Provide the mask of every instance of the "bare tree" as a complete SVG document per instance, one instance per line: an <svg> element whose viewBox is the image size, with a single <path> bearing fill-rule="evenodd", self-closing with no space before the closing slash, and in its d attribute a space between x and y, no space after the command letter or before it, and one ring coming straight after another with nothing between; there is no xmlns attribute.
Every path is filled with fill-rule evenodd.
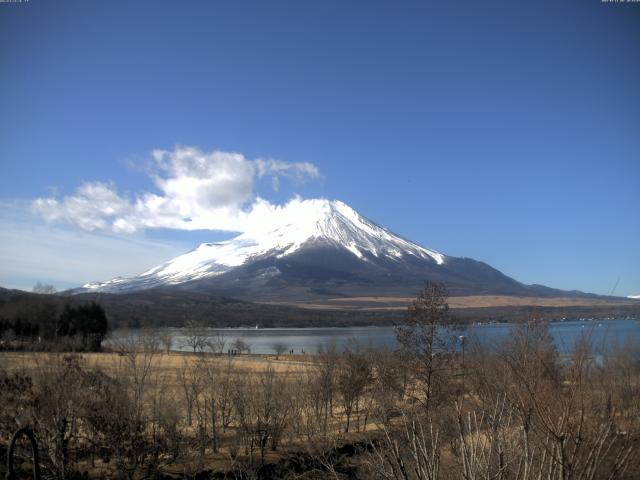
<svg viewBox="0 0 640 480"><path fill-rule="evenodd" d="M323 418L322 429L323 435L327 435L330 417L333 417L334 398L336 394L337 368L337 353L335 344L332 344L325 348L321 346L318 350L319 368L319 372L317 378L320 402L320 409L318 413L323 412Z"/></svg>
<svg viewBox="0 0 640 480"><path fill-rule="evenodd" d="M232 407L231 394L235 377L235 372L230 358L224 367L220 367L217 362L213 361L209 358L201 358L196 364L197 376L202 382L201 389L204 405L204 410L208 418L208 431L207 433L210 437L210 445L214 452L218 452L221 439L221 432L224 433L230 425L233 418L233 411Z"/></svg>
<svg viewBox="0 0 640 480"><path fill-rule="evenodd" d="M37 372L39 388L35 398L35 402L37 406L35 419L37 428L41 439L47 447L47 452L55 478L62 480L69 477L71 465L71 448L74 441L80 434L77 423L82 414L84 399L82 386L83 380L83 374L79 358L74 356L57 357L52 365L41 365Z"/></svg>
<svg viewBox="0 0 640 480"><path fill-rule="evenodd" d="M280 355L281 355L286 351L287 351L288 347L287 345L281 342L277 342L271 345L271 347L274 352L276 355L276 360L278 360Z"/></svg>
<svg viewBox="0 0 640 480"><path fill-rule="evenodd" d="M407 369L402 361L402 357L389 350L384 349L376 352L371 358L374 373L372 384L372 390L371 394L376 405L377 417L387 425L391 419L393 414L398 410L397 406L403 400L408 381L407 376Z"/></svg>
<svg viewBox="0 0 640 480"><path fill-rule="evenodd" d="M252 460L256 448L260 455L260 462L264 462L266 450L271 442L271 450L276 450L287 427L289 419L292 415L293 402L289 383L285 377L277 375L273 369L269 368L266 372L256 376L245 378L241 381L236 382L236 387L232 393L235 411L239 429L245 447L245 451Z"/></svg>
<svg viewBox="0 0 640 480"><path fill-rule="evenodd" d="M169 332L165 332L167 333L164 333L160 336L160 340L165 349L166 354L169 355L171 351L171 349L173 345L173 337Z"/></svg>
<svg viewBox="0 0 640 480"><path fill-rule="evenodd" d="M129 341L129 345L124 355L124 364L120 364L121 371L120 375L129 380L131 389L133 394L134 413L137 420L140 422L144 414L145 400L145 394L147 390L147 385L154 371L153 364L154 357L159 353L159 338L151 332L143 331L137 339L133 339Z"/></svg>
<svg viewBox="0 0 640 480"><path fill-rule="evenodd" d="M368 357L361 352L352 350L346 350L344 357L344 363L339 366L337 384L346 418L345 432L349 432L352 414L359 411L361 400L367 386L370 382L372 373L371 364Z"/></svg>
<svg viewBox="0 0 640 480"><path fill-rule="evenodd" d="M238 352L240 355L244 352L250 353L250 345L242 339L238 338L231 344L232 348Z"/></svg>
<svg viewBox="0 0 640 480"><path fill-rule="evenodd" d="M420 399L428 410L435 403L440 403L444 398L447 382L446 374L449 363L447 353L451 343L451 335L447 335L442 329L451 323L447 299L448 295L445 285L436 283L427 282L423 289L409 307L404 325L396 327L396 336L403 349L403 353L413 369L422 389L422 394Z"/></svg>
<svg viewBox="0 0 640 480"><path fill-rule="evenodd" d="M207 336L198 325L193 322L188 322L186 327L184 345L185 347L189 347L195 353L202 353L207 345Z"/></svg>
<svg viewBox="0 0 640 480"><path fill-rule="evenodd" d="M226 340L223 332L217 331L216 333L207 337L206 341L206 345L211 352L217 355L220 355L224 353L224 349L226 344Z"/></svg>
<svg viewBox="0 0 640 480"><path fill-rule="evenodd" d="M261 460L264 463L265 450L270 440L272 450L276 450L286 427L292 405L289 385L286 379L277 375L273 369L269 368L260 378L257 384L258 389L257 395L253 396L255 417L254 430L260 450Z"/></svg>
<svg viewBox="0 0 640 480"><path fill-rule="evenodd" d="M422 418L412 413L403 412L399 427L393 430L383 424L383 436L380 445L371 444L372 451L370 464L376 478L387 480L436 480L440 478L441 449L439 433L431 421L426 421Z"/></svg>
<svg viewBox="0 0 640 480"><path fill-rule="evenodd" d="M132 480L139 474L141 469L149 466L149 462L157 446L153 445L149 438L149 430L153 431L156 424L146 407L159 393L150 387L154 382L149 352L140 353L134 350L116 371L114 380L105 379L94 386L95 390L91 396L92 403L85 416L92 430L101 441L102 456L111 459L115 469L114 476Z"/></svg>
<svg viewBox="0 0 640 480"><path fill-rule="evenodd" d="M177 378L183 393L185 404L187 423L190 427L193 422L193 412L195 403L202 388L201 383L201 379L194 367L186 361L178 371Z"/></svg>

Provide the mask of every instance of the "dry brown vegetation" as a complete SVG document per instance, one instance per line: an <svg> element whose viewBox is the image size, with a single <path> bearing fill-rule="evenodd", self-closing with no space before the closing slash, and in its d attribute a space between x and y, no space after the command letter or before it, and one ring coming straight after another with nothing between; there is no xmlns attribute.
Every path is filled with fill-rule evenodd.
<svg viewBox="0 0 640 480"><path fill-rule="evenodd" d="M464 357L450 347L457 339L444 337L438 326L450 322L445 292L438 285L429 285L412 304L405 325L397 331L402 348L397 351L370 351L352 343L344 353L329 349L312 356L281 355L266 356L205 353L198 347L190 354L168 353L164 340L150 335L120 347L116 353L76 354L0 353L0 442L5 448L13 431L27 425L34 430L40 445L42 470L48 478L65 479L81 476L137 479L155 477L240 478L487 479L528 479L551 480L635 478L638 472L636 456L640 407L640 352L632 343L616 351L595 355L586 337L566 359L559 356L543 322L533 321L515 328L508 342L489 350L468 339Z"/></svg>
<svg viewBox="0 0 640 480"><path fill-rule="evenodd" d="M637 300L622 298L572 297L526 297L506 295L472 295L470 296L457 296L448 298L449 306L453 309L480 308L507 307L584 307L634 305L638 305ZM331 298L321 302L301 302L293 303L298 307L310 309L327 309L380 310L384 311L405 310L413 299L409 297L385 296L371 296L369 297L349 297ZM275 301L271 304L280 304ZM279 303L284 305L289 303Z"/></svg>

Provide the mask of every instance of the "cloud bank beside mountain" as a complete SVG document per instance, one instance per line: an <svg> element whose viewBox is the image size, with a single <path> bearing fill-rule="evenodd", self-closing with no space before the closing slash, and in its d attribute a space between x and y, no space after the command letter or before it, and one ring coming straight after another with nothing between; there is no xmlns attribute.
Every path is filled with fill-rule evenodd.
<svg viewBox="0 0 640 480"><path fill-rule="evenodd" d="M174 242L155 240L138 236L120 236L98 232L89 232L57 225L46 225L22 214L21 208L3 204L0 215L0 286L30 290L38 281L54 285L59 290L74 287L89 281L121 275L134 275L154 265L184 252L188 245Z"/></svg>
<svg viewBox="0 0 640 480"><path fill-rule="evenodd" d="M127 234L153 229L163 228L181 230L210 230L243 232L268 212L276 212L279 207L255 194L256 180L271 177L273 186L276 191L282 179L298 184L321 178L320 170L310 162L289 163L280 160L259 158L252 161L239 153L218 151L204 152L198 148L181 146L171 150L156 150L152 152L151 160L146 171L158 192L141 192L131 196L120 193L114 183L100 181L86 182L79 186L73 194L61 197L55 196L34 199L31 203L32 211L50 223L64 223L88 232L98 231Z"/></svg>

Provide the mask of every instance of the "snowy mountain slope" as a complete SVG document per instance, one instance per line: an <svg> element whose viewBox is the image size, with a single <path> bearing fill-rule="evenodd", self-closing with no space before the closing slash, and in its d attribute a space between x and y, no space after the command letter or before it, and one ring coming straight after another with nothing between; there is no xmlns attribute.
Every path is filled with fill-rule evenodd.
<svg viewBox="0 0 640 480"><path fill-rule="evenodd" d="M484 263L472 259L447 256L409 241L367 219L342 202L323 200L306 200L289 204L274 215L266 215L251 229L228 241L202 244L194 250L132 278L116 278L107 282L87 284L73 293L94 292L125 293L160 287L259 301L293 301L352 296L385 295L414 295L425 280L444 282L452 295L473 295L484 294L553 296L566 293L541 286L526 286Z"/></svg>
<svg viewBox="0 0 640 480"><path fill-rule="evenodd" d="M640 295L630 295L626 298L633 299L640 299Z"/></svg>
<svg viewBox="0 0 640 480"><path fill-rule="evenodd" d="M349 206L339 201L317 200L307 200L280 218L282 223L261 225L228 241L202 244L194 250L149 270L134 278L119 277L104 283L94 282L84 286L85 291L121 292L194 281L223 274L235 268L268 256L283 258L311 244L325 243L346 249L356 258L365 262L371 257L399 260L410 256L440 265L445 263L445 256L435 251L419 246L400 237L361 216Z"/></svg>

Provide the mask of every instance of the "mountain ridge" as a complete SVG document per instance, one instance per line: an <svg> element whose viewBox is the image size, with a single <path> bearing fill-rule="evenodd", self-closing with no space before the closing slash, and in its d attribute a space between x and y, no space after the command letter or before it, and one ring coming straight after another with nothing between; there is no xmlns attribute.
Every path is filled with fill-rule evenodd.
<svg viewBox="0 0 640 480"><path fill-rule="evenodd" d="M413 294L425 280L445 283L453 295L475 295L490 294L532 296L591 295L580 292L567 292L538 285L525 285L483 262L464 257L452 257L410 241L366 218L341 201L321 199L292 201L284 207L266 213L260 221L238 236L223 242L203 243L194 249L132 278L117 277L106 282L92 282L72 293L98 292L117 293L135 292L159 287L210 293L258 301L288 300L301 301L326 298L330 296L396 295Z"/></svg>

